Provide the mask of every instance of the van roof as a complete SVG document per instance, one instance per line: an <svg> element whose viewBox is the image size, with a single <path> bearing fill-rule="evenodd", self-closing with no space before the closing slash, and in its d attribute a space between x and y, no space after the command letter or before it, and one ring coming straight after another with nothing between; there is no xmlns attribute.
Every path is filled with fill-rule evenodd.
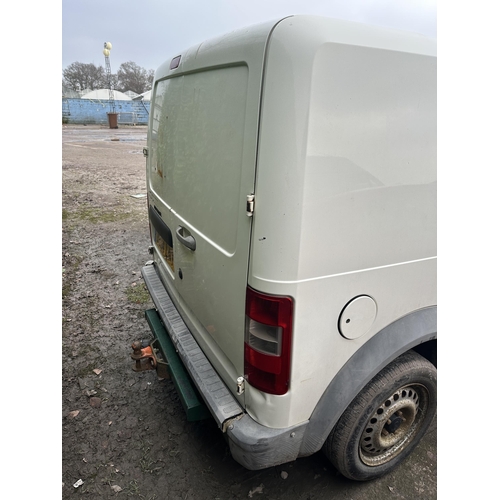
<svg viewBox="0 0 500 500"><path fill-rule="evenodd" d="M236 46L240 47L245 44L260 43L271 36L274 29L285 23L292 25L300 24L310 35L312 39L317 38L318 43L334 43L367 47L432 56L436 56L437 49L436 39L416 33L396 29L325 17L309 15L294 15L239 29L214 38L209 39L191 47L180 54L173 54L172 58L181 55L181 71L189 71L191 65L188 61L192 62L196 66L195 60L212 52L219 52ZM158 68L156 79L167 77L171 71L170 64L172 59L168 59Z"/></svg>

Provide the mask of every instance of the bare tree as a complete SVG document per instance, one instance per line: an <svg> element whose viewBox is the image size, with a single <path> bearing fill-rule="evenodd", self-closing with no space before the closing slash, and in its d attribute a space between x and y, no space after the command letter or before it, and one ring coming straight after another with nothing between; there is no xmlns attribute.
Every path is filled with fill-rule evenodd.
<svg viewBox="0 0 500 500"><path fill-rule="evenodd" d="M130 61L121 64L117 72L118 85L118 89L123 92L130 90L139 94L151 89L152 82L154 74L153 70L147 70L137 65L136 63Z"/></svg>
<svg viewBox="0 0 500 500"><path fill-rule="evenodd" d="M74 62L67 67L63 72L64 83L70 88L76 90L105 88L109 85L105 80L105 74L103 66L96 66L92 63L86 63Z"/></svg>
<svg viewBox="0 0 500 500"><path fill-rule="evenodd" d="M148 81L148 87L145 91L153 89L152 88L153 82L154 80L155 70L148 70L148 77L147 75Z"/></svg>

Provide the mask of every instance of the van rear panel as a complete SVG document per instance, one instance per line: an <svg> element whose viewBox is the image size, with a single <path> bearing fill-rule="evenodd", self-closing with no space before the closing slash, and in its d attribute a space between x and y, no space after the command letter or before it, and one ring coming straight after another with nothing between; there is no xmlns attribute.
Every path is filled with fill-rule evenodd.
<svg viewBox="0 0 500 500"><path fill-rule="evenodd" d="M185 320L189 323L195 337L230 389L236 393L236 379L243 375L243 358L246 290L250 241L251 221L246 214L246 198L254 189L258 116L265 45L272 23L256 30L248 40L246 31L221 38L218 42L205 43L181 56L179 66L171 70L167 63L156 72L148 141L147 179L152 237L155 250L154 258L163 281L176 301Z"/></svg>
<svg viewBox="0 0 500 500"><path fill-rule="evenodd" d="M244 304L250 225L245 216L239 218L239 207L244 205L241 192L245 166L253 174L253 165L243 165L243 152L248 68L242 65L228 68L206 71L159 81L156 87L156 103L161 100L161 107L158 111L159 119L155 121L157 128L153 128L150 188L155 201L154 206L173 235L172 256L166 269L169 279L187 308L194 313L206 332L233 363L237 372L242 373L243 344L240 332L244 319ZM194 250L185 245L176 235L182 231L181 237L192 238L196 245Z"/></svg>

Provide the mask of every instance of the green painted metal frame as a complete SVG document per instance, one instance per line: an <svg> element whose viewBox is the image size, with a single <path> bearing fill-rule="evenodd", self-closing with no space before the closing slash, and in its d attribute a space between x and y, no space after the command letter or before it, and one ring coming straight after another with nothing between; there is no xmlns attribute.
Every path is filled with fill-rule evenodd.
<svg viewBox="0 0 500 500"><path fill-rule="evenodd" d="M186 370L156 310L154 309L145 310L145 317L157 342L159 348L162 355L168 366L168 370L187 416L187 421L196 421L206 419L211 417L210 413L198 392L194 386L189 375Z"/></svg>

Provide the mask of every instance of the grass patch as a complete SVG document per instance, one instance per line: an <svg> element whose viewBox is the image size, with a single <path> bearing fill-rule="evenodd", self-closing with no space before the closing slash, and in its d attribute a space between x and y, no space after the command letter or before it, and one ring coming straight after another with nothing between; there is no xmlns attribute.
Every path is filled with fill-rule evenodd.
<svg viewBox="0 0 500 500"><path fill-rule="evenodd" d="M152 474L157 473L162 469L163 465L155 466L155 465L162 460L155 460L150 456L152 443L145 441L141 441L140 448L142 452L142 456L139 463L143 472Z"/></svg>
<svg viewBox="0 0 500 500"><path fill-rule="evenodd" d="M128 494L126 495L134 497L136 496L142 500L155 500L158 498L156 494L154 494L151 496L145 496L141 494L138 484L137 480L132 480L124 491Z"/></svg>
<svg viewBox="0 0 500 500"><path fill-rule="evenodd" d="M150 296L148 291L144 283L140 283L133 286L129 286L125 292L127 297L129 301L138 304L142 304L146 303L150 300Z"/></svg>
<svg viewBox="0 0 500 500"><path fill-rule="evenodd" d="M84 207L74 212L70 212L65 209L62 212L62 221L87 221L95 224L99 223L116 222L128 219L132 216L132 212L118 209L104 209L93 207Z"/></svg>

